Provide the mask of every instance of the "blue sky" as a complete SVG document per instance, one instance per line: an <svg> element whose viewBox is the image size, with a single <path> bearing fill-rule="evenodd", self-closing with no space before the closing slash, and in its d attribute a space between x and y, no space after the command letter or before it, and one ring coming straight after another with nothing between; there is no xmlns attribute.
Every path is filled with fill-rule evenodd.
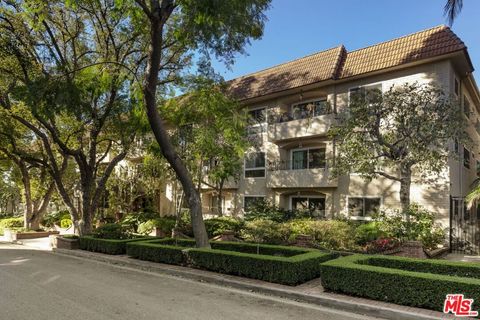
<svg viewBox="0 0 480 320"><path fill-rule="evenodd" d="M446 0L287 0L273 0L272 7L266 14L268 18L262 39L253 42L247 49L248 56L239 56L230 71L220 63L213 63L216 70L227 80L297 58L342 44L349 50L353 50L425 29L447 23L443 15L443 7ZM453 25L452 30L467 44L474 67L480 71L480 0L464 0L464 6L462 12Z"/></svg>

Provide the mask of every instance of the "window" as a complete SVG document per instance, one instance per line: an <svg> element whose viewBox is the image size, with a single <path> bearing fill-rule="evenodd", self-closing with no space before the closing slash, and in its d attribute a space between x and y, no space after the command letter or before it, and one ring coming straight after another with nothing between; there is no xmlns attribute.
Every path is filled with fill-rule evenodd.
<svg viewBox="0 0 480 320"><path fill-rule="evenodd" d="M319 116L324 115L330 113L330 109L326 99L319 99L321 100L316 100L308 102L296 104L291 107L291 116L294 120L298 119L302 119Z"/></svg>
<svg viewBox="0 0 480 320"><path fill-rule="evenodd" d="M464 94L463 101L463 110L465 115L469 118L471 114L471 110L470 103L467 97Z"/></svg>
<svg viewBox="0 0 480 320"><path fill-rule="evenodd" d="M348 197L348 211L351 216L360 217L366 217L370 216L375 213L378 213L380 209L381 198L377 197Z"/></svg>
<svg viewBox="0 0 480 320"><path fill-rule="evenodd" d="M326 164L326 148L309 148L311 149L306 149L292 150L292 164L291 168L294 170L303 169L324 168Z"/></svg>
<svg viewBox="0 0 480 320"><path fill-rule="evenodd" d="M455 139L454 144L454 148L455 154L459 154L459 143L457 139Z"/></svg>
<svg viewBox="0 0 480 320"><path fill-rule="evenodd" d="M464 146L464 150L463 155L464 156L463 161L464 167L470 169L470 156L471 158L470 151L466 148Z"/></svg>
<svg viewBox="0 0 480 320"><path fill-rule="evenodd" d="M476 160L476 171L477 177L480 177L480 160Z"/></svg>
<svg viewBox="0 0 480 320"><path fill-rule="evenodd" d="M266 114L266 109L264 106L263 108L259 108L251 110L248 111L248 122L249 126L247 128L247 133L248 135L252 135L259 134L265 132Z"/></svg>
<svg viewBox="0 0 480 320"><path fill-rule="evenodd" d="M291 209L294 211L306 211L310 212L312 216L317 217L325 217L325 198L321 197L310 197L304 196L306 197L291 197Z"/></svg>
<svg viewBox="0 0 480 320"><path fill-rule="evenodd" d="M366 86L353 88L349 90L349 100L352 101L365 101L367 102L372 100L375 99L375 96L382 93L382 84L376 84L372 85L368 85Z"/></svg>
<svg viewBox="0 0 480 320"><path fill-rule="evenodd" d="M260 202L264 201L265 196L244 196L244 211L247 212L248 212L251 207Z"/></svg>
<svg viewBox="0 0 480 320"><path fill-rule="evenodd" d="M460 95L460 86L459 82L457 78L455 78L454 81L454 92L457 97Z"/></svg>
<svg viewBox="0 0 480 320"><path fill-rule="evenodd" d="M262 108L261 108L250 110L248 112L248 116L250 124L257 124L266 122L266 108L264 107Z"/></svg>
<svg viewBox="0 0 480 320"><path fill-rule="evenodd" d="M255 152L257 153L252 153L246 156L245 161L245 177L265 177L265 153L263 152Z"/></svg>

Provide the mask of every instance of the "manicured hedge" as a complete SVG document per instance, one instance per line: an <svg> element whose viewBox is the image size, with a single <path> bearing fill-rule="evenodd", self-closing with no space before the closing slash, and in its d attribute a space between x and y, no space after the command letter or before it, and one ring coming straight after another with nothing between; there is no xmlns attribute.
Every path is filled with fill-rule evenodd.
<svg viewBox="0 0 480 320"><path fill-rule="evenodd" d="M324 288L332 291L405 305L442 311L446 295L455 293L464 294L466 298L475 300L475 309L480 301L480 268L477 264L436 260L423 260L398 257L388 257L361 255L352 255L323 263L321 267L321 280Z"/></svg>
<svg viewBox="0 0 480 320"><path fill-rule="evenodd" d="M128 243L126 247L126 251L127 255L137 259L156 262L163 263L180 265L185 264L186 260L184 255L182 251L187 248L179 243L178 242L178 246L172 245L169 241L157 240L153 240L149 241L145 241L133 242Z"/></svg>
<svg viewBox="0 0 480 320"><path fill-rule="evenodd" d="M188 250L188 257L191 264L195 267L223 273L235 275L272 282L290 285L294 285L305 282L320 276L320 264L335 257L333 254L314 250L304 250L302 254L286 257L221 250L195 249Z"/></svg>
<svg viewBox="0 0 480 320"><path fill-rule="evenodd" d="M212 249L200 249L194 248L195 242L191 240L162 239L158 240L137 242L127 244L127 254L137 259L173 264L189 264L195 267L223 273L236 275L279 283L293 285L310 280L319 276L321 263L335 257L334 255L316 250L291 247L232 242L211 242ZM261 254L256 254L258 249Z"/></svg>
<svg viewBox="0 0 480 320"><path fill-rule="evenodd" d="M80 249L90 251L97 252L114 255L125 254L126 252L126 243L132 242L152 239L151 237L147 237L130 239L119 240L113 239L102 239L96 238L89 236L84 236L79 238L79 245Z"/></svg>

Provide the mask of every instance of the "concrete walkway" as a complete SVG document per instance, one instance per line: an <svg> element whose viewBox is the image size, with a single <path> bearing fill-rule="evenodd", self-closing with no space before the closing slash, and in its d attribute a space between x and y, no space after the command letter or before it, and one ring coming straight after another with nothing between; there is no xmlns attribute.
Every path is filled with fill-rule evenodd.
<svg viewBox="0 0 480 320"><path fill-rule="evenodd" d="M474 256L470 256L468 255L451 253L451 254L446 255L444 259L452 261L474 262L480 263L480 256L476 255Z"/></svg>

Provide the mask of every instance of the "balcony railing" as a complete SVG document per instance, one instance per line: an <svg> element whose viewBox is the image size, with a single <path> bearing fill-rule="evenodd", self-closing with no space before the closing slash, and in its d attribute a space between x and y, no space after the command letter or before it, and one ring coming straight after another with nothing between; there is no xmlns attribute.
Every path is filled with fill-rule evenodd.
<svg viewBox="0 0 480 320"><path fill-rule="evenodd" d="M268 162L268 166L267 167L269 171L290 170L297 170L320 169L326 169L327 165L327 161L325 158L324 160L316 163L309 163L305 161L298 161L284 160L272 161Z"/></svg>
<svg viewBox="0 0 480 320"><path fill-rule="evenodd" d="M292 111L276 114L274 114L270 115L268 120L269 124L282 123L297 120L309 119L330 114L332 114L333 113L328 110L322 111L324 110L320 111L308 111L290 112Z"/></svg>

